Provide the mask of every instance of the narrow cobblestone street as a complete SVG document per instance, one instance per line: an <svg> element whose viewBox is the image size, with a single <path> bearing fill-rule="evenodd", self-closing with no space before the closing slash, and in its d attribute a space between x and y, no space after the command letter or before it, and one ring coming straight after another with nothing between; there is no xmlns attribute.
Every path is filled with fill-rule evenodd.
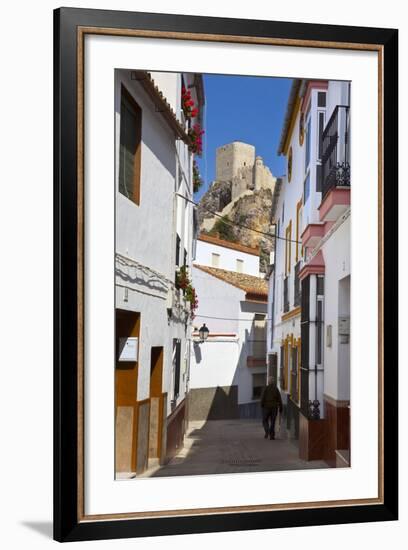
<svg viewBox="0 0 408 550"><path fill-rule="evenodd" d="M327 464L322 461L304 461L299 458L298 453L297 442L288 438L283 426L283 419L281 430L277 429L276 440L264 439L264 432L260 420L238 419L236 420L199 421L190 421L184 442L184 447L179 452L167 465L150 469L141 476L136 477L150 477L251 472L305 469L328 468Z"/></svg>

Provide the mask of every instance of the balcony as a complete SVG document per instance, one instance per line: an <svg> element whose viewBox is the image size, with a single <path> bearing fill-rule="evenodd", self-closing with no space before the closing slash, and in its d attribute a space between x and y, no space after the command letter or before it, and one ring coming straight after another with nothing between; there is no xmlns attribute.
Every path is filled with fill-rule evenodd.
<svg viewBox="0 0 408 550"><path fill-rule="evenodd" d="M324 235L324 224L320 223L313 223L307 225L301 236L302 246L305 247L313 248L317 245Z"/></svg>
<svg viewBox="0 0 408 550"><path fill-rule="evenodd" d="M335 109L330 119L327 124L322 137L322 158L321 179L322 201L319 207L320 222L334 221L346 211L350 204L350 165L349 134L349 106L338 105Z"/></svg>

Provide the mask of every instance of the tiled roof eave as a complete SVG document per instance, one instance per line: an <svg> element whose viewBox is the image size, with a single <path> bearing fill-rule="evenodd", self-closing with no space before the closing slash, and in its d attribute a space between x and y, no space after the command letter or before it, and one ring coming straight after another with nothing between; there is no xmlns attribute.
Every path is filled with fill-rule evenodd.
<svg viewBox="0 0 408 550"><path fill-rule="evenodd" d="M192 144L191 139L178 120L173 110L163 94L155 83L154 80L148 71L134 71L137 80L148 94L150 96L158 111L163 117L167 123L174 132L186 145L191 146Z"/></svg>
<svg viewBox="0 0 408 550"><path fill-rule="evenodd" d="M267 294L252 292L247 292L245 296L245 300L247 301L261 303L267 304L268 300L268 296Z"/></svg>
<svg viewBox="0 0 408 550"><path fill-rule="evenodd" d="M267 285L267 283L263 280L252 275L240 274L230 271L212 267L193 264L194 267L224 282L241 290L247 294L263 299L261 300L267 299L268 291L267 293L267 288L264 289L251 285L251 281L255 284L262 284ZM241 277L247 279L247 281L241 280L242 281L236 280Z"/></svg>

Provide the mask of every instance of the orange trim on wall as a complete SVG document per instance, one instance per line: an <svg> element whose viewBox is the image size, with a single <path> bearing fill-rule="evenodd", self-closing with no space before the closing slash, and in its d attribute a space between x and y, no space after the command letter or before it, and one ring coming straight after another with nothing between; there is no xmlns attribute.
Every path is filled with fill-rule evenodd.
<svg viewBox="0 0 408 550"><path fill-rule="evenodd" d="M297 116L300 108L301 102L301 100L299 96L298 96L294 107L292 113L291 119L289 124L285 142L283 149L283 152L286 157L287 155L289 147Z"/></svg>
<svg viewBox="0 0 408 550"><path fill-rule="evenodd" d="M286 321L296 316L300 315L301 311L301 307L299 306L298 306L287 313L283 315L282 315L281 319L282 321Z"/></svg>

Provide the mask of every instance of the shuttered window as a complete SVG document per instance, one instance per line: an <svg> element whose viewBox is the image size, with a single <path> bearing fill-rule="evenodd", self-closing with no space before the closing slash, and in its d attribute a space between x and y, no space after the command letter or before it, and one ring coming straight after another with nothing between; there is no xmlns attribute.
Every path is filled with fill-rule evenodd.
<svg viewBox="0 0 408 550"><path fill-rule="evenodd" d="M142 118L141 109L131 97L124 87L122 87L121 104L120 129L120 147L119 170L119 192L137 204L140 202L140 178L141 144L141 124Z"/></svg>

